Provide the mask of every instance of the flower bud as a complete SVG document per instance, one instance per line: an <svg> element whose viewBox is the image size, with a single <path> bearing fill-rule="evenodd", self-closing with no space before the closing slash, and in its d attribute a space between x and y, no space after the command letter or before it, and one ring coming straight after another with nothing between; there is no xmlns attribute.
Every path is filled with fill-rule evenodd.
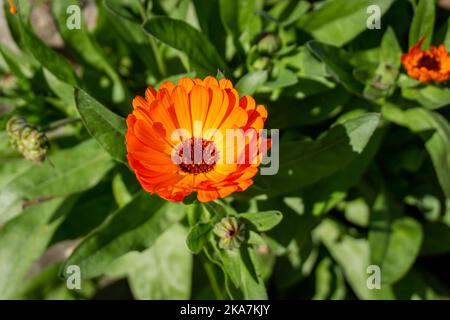
<svg viewBox="0 0 450 320"><path fill-rule="evenodd" d="M271 62L270 58L266 57L259 57L254 61L252 66L257 70L264 70L269 68L271 64Z"/></svg>
<svg viewBox="0 0 450 320"><path fill-rule="evenodd" d="M276 52L279 48L280 47L280 43L279 39L275 34L271 33L267 33L263 35L263 36L259 41L257 45L258 50L260 53L267 54L272 54Z"/></svg>
<svg viewBox="0 0 450 320"><path fill-rule="evenodd" d="M9 120L6 125L6 129L12 145L16 148L17 148L17 143L20 138L21 132L26 125L26 123L24 119L16 116L12 116Z"/></svg>
<svg viewBox="0 0 450 320"><path fill-rule="evenodd" d="M13 116L8 122L6 127L9 138L12 145L15 148L28 160L39 163L43 162L46 158L49 144L45 133L39 130L32 125L27 123L24 119L16 116Z"/></svg>
<svg viewBox="0 0 450 320"><path fill-rule="evenodd" d="M224 218L218 223L214 227L213 231L219 238L219 247L222 249L229 250L238 249L243 242L245 238L245 225L239 222L239 220L234 217L230 216Z"/></svg>

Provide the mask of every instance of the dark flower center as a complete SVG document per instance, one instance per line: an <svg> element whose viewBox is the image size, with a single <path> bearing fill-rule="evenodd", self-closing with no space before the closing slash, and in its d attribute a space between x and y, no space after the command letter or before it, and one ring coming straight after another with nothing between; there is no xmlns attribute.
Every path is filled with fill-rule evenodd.
<svg viewBox="0 0 450 320"><path fill-rule="evenodd" d="M178 165L182 171L187 173L196 175L202 173L206 173L212 171L214 168L218 158L218 152L214 142L202 139L203 138L192 138L182 141L178 146L176 151L181 161Z"/></svg>
<svg viewBox="0 0 450 320"><path fill-rule="evenodd" d="M230 230L228 230L228 235L229 237L233 237L236 233L236 230L232 229Z"/></svg>
<svg viewBox="0 0 450 320"><path fill-rule="evenodd" d="M440 69L440 62L438 61L434 58L427 55L425 55L419 60L418 65L420 67L424 67L429 70L435 71L439 71Z"/></svg>

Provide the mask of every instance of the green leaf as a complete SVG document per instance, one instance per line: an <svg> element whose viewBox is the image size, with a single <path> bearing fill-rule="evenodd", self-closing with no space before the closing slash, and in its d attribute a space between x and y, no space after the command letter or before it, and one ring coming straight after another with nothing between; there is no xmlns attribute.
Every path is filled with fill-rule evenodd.
<svg viewBox="0 0 450 320"><path fill-rule="evenodd" d="M102 225L94 232L80 243L80 244L65 263L61 272L63 276L66 276L66 267L70 265L78 265L82 271L82 277L87 279L102 275L114 260L132 250L136 250L141 251L152 246L162 233L175 223L181 220L185 214L181 204L177 203L168 202L156 196L151 196L144 192L140 192L126 205L120 208Z"/></svg>
<svg viewBox="0 0 450 320"><path fill-rule="evenodd" d="M73 94L74 90L74 87L59 79L55 76L49 71L44 67L43 72L46 81L48 85L55 95L60 98L62 102L61 104L61 108L64 113L69 116L73 116L77 115L75 99Z"/></svg>
<svg viewBox="0 0 450 320"><path fill-rule="evenodd" d="M442 44L444 44L446 48L450 48L450 17L447 21L446 25L446 29L444 37L444 39L442 39Z"/></svg>
<svg viewBox="0 0 450 320"><path fill-rule="evenodd" d="M258 263L255 250L251 247L241 246L240 250L221 250L216 247L216 253L222 262L224 271L228 276L233 286L239 290L244 299L255 300L267 299L267 294L264 282L261 276L261 267Z"/></svg>
<svg viewBox="0 0 450 320"><path fill-rule="evenodd" d="M424 140L426 148L430 156L434 166L438 180L447 198L450 198L450 157L448 156L450 153L450 125L444 117L438 113L433 111L421 108L415 108L404 110L400 109L394 105L390 104L385 104L382 110L383 116L389 120L399 125L404 126L416 133Z"/></svg>
<svg viewBox="0 0 450 320"><path fill-rule="evenodd" d="M130 201L133 197L132 193L127 186L127 184L125 178L124 174L120 173L118 173L114 175L112 182L112 189L115 201L120 207L123 206Z"/></svg>
<svg viewBox="0 0 450 320"><path fill-rule="evenodd" d="M271 198L266 201L258 201L258 210L269 210L275 207L283 213L283 218L276 228L274 228L267 234L280 245L286 248L294 241L299 250L304 252L300 252L303 256L306 252L306 248L310 243L310 237L312 229L318 224L319 220L317 217L313 216L311 210L305 206L304 198L292 196L288 196L284 197ZM300 264L296 264L297 267Z"/></svg>
<svg viewBox="0 0 450 320"><path fill-rule="evenodd" d="M201 71L206 74L215 74L218 69L225 69L225 64L213 45L209 41L202 33L183 21L178 20L167 17L153 17L146 21L143 26L145 31L166 44L185 53L191 62Z"/></svg>
<svg viewBox="0 0 450 320"><path fill-rule="evenodd" d="M252 20L254 14L255 0L220 0L220 8L221 18L224 25L227 30L233 35L238 38L247 28L250 24Z"/></svg>
<svg viewBox="0 0 450 320"><path fill-rule="evenodd" d="M261 26L259 18L255 13L257 4L255 0L219 0L220 14L220 18L227 32L232 38L237 49L241 54L249 49L250 43L253 39L252 36L258 33Z"/></svg>
<svg viewBox="0 0 450 320"><path fill-rule="evenodd" d="M124 101L127 97L126 89L122 82L120 77L107 58L106 54L102 50L98 44L96 44L87 31L87 27L82 20L79 30L72 30L67 27L68 19L67 8L74 5L79 7L79 2L75 0L62 0L58 1L53 1L51 4L53 13L60 33L65 43L65 47L75 53L85 65L90 65L104 72L113 81L112 100L117 103ZM83 20L81 15L80 19Z"/></svg>
<svg viewBox="0 0 450 320"><path fill-rule="evenodd" d="M393 201L386 191L381 191L377 198L370 218L369 231L370 259L372 264L378 265L382 271L381 284L393 284L403 277L413 265L418 255L421 245L423 236L421 226L416 220L410 217L401 217L394 205Z"/></svg>
<svg viewBox="0 0 450 320"><path fill-rule="evenodd" d="M213 229L212 223L198 223L192 227L187 237L186 242L187 246L192 252L196 254L200 253L209 238L211 230Z"/></svg>
<svg viewBox="0 0 450 320"><path fill-rule="evenodd" d="M367 271L370 264L369 259L369 247L368 243L365 239L353 237L346 233L344 228L336 222L327 218L315 229L314 234L325 246L335 261L339 264L343 271L346 279L359 299L394 299L392 288L388 285L382 285L381 289L371 290L367 287L367 282L370 275ZM380 277L383 279L383 272Z"/></svg>
<svg viewBox="0 0 450 320"><path fill-rule="evenodd" d="M283 129L298 126L309 126L316 125L336 116L341 111L343 107L349 100L351 96L345 89L340 86L335 89L327 91L323 93L314 95L301 100L297 99L287 98L282 96L278 99L267 120L268 127Z"/></svg>
<svg viewBox="0 0 450 320"><path fill-rule="evenodd" d="M317 300L321 300L330 299L335 300L344 299L346 294L346 289L344 277L343 273L341 269L338 265L333 264L333 262L330 257L326 257L317 265L316 274L316 292L314 295L313 299Z"/></svg>
<svg viewBox="0 0 450 320"><path fill-rule="evenodd" d="M3 1L3 15L7 23L8 28L14 41L20 49L28 58L33 58L28 54L30 54L27 50L21 38L20 32L20 28L19 24L21 19L28 22L30 15L32 4L30 1L24 0L17 0L14 2L18 5L15 7L20 7L19 15L15 14L9 14L10 7L7 1Z"/></svg>
<svg viewBox="0 0 450 320"><path fill-rule="evenodd" d="M325 63L331 75L349 91L356 94L361 94L363 88L362 84L357 81L353 76L352 67L348 63L341 50L335 47L328 45L315 41L311 41L307 43L308 49L312 51L317 57Z"/></svg>
<svg viewBox="0 0 450 320"><path fill-rule="evenodd" d="M12 52L10 49L2 44L0 44L0 54L3 58L12 74L14 74L18 79L21 85L21 86L25 91L30 90L30 85L29 80L25 74L23 68L19 65L18 61L21 61L18 59L23 59L23 57L17 57L17 53Z"/></svg>
<svg viewBox="0 0 450 320"><path fill-rule="evenodd" d="M18 16L20 29L22 39L25 45L39 63L60 80L70 85L75 86L78 84L78 80L69 63L57 53L51 49L41 40L35 35L29 26L25 25Z"/></svg>
<svg viewBox="0 0 450 320"><path fill-rule="evenodd" d="M310 49L309 51L308 46L304 45L299 47L289 55L280 59L281 63L285 64L287 67L292 68L296 70L299 77L320 81L327 85L327 80L324 78L328 75L325 64L316 57Z"/></svg>
<svg viewBox="0 0 450 320"><path fill-rule="evenodd" d="M386 31L383 36L380 49L380 62L382 63L389 64L395 68L399 68L401 64L401 60L400 58L402 53L402 49L397 39L396 35L394 31L390 26Z"/></svg>
<svg viewBox="0 0 450 320"><path fill-rule="evenodd" d="M424 48L428 48L432 41L435 18L435 2L427 0L420 0L415 10L414 15L409 34L409 47L411 47L417 43L421 39L419 38L425 37L423 45Z"/></svg>
<svg viewBox="0 0 450 320"><path fill-rule="evenodd" d="M49 262L49 264L44 266L41 263L38 268L33 268L29 275L27 275L26 280L21 283L21 290L12 296L14 300L81 300L79 299L85 300L92 299L96 292L96 285L91 281L81 281L79 290L72 290L67 288L67 283L61 280L58 275L61 264L58 260L58 262ZM36 273L36 269L38 269L37 275ZM63 247L66 244L62 244ZM49 250L55 250L54 248Z"/></svg>
<svg viewBox="0 0 450 320"><path fill-rule="evenodd" d="M265 83L265 86L269 88L274 89L292 86L298 83L298 79L295 73L287 68L282 67L280 68L279 68L276 76L274 80L273 81L269 81Z"/></svg>
<svg viewBox="0 0 450 320"><path fill-rule="evenodd" d="M113 163L107 153L98 148L98 144L93 140L88 140L72 148L56 152L50 156L51 163L48 161L38 166L34 165L23 171L18 172L16 176L0 188L0 225L21 212L23 206L30 202L37 201L41 201L49 198L65 196L86 190L96 185L113 166Z"/></svg>
<svg viewBox="0 0 450 320"><path fill-rule="evenodd" d="M367 113L334 126L327 134L315 141L308 140L287 142L281 145L279 152L279 170L276 175L266 176L258 176L256 179L258 186L262 187L264 192L271 196L299 189L312 184L327 176L332 174L343 168L360 154L362 153L377 127L379 120L379 114L371 113Z"/></svg>
<svg viewBox="0 0 450 320"><path fill-rule="evenodd" d="M137 299L153 300L164 299L189 299L191 292L191 277L193 265L193 261L192 256L185 246L185 240L187 233L186 228L177 223L159 236L152 247L140 253L134 251L126 254L115 261L108 269L107 274L114 277L123 276L127 276L133 296Z"/></svg>
<svg viewBox="0 0 450 320"><path fill-rule="evenodd" d="M125 119L112 112L81 89L77 89L75 92L75 97L78 110L85 126L92 137L96 139L101 146L116 160L125 164L127 164L126 153L125 132L126 134L126 123Z"/></svg>
<svg viewBox="0 0 450 320"><path fill-rule="evenodd" d="M386 130L381 128L376 130L368 144L362 153L356 157L343 168L337 172L302 190L302 193L305 199L312 204L312 211L314 215L321 215L331 210L341 201L345 198L349 189L357 184L372 162L380 147Z"/></svg>
<svg viewBox="0 0 450 320"><path fill-rule="evenodd" d="M18 158L10 158L12 159L5 158L7 159L0 158L0 188L3 189L11 182L26 171L30 169L34 164L24 159ZM0 138L5 139L8 143L8 138L5 131L5 135L0 135Z"/></svg>
<svg viewBox="0 0 450 320"><path fill-rule="evenodd" d="M268 12L272 18L275 18L276 22L285 28L298 21L300 17L301 17L310 9L311 5L309 2L301 0L302 1L281 1L276 3L272 9Z"/></svg>
<svg viewBox="0 0 450 320"><path fill-rule="evenodd" d="M247 220L256 227L257 230L261 232L270 230L280 223L283 217L280 211L265 211L264 212L246 213L239 214L238 217Z"/></svg>
<svg viewBox="0 0 450 320"><path fill-rule="evenodd" d="M104 0L105 12L110 16L108 20L126 45L133 48L133 52L137 54L142 62L147 68L150 74L154 75L158 79L166 73L165 66L162 61L162 59L154 40L147 35L141 26L141 18L137 19L134 15L134 10L130 11L130 7L134 8L142 5L137 0L130 3L125 3L121 0Z"/></svg>
<svg viewBox="0 0 450 320"><path fill-rule="evenodd" d="M54 234L51 244L55 244L68 239L78 239L86 236L103 223L108 216L118 208L111 193L111 185L107 182L103 182L95 187L79 195L71 210L66 213L64 221L60 225Z"/></svg>
<svg viewBox="0 0 450 320"><path fill-rule="evenodd" d="M238 92L240 96L253 95L266 81L268 77L267 71L259 70L250 72L245 75L237 82L235 87Z"/></svg>
<svg viewBox="0 0 450 320"><path fill-rule="evenodd" d="M236 212L234 208L225 203L218 201L209 201L211 202L202 203L202 205L209 213L214 215L215 222L216 221L218 221L228 215L232 215L236 214Z"/></svg>
<svg viewBox="0 0 450 320"><path fill-rule="evenodd" d="M119 0L102 0L106 8L115 14L115 15L124 19L138 23L140 23L140 10L141 5L138 0L125 0L127 1Z"/></svg>
<svg viewBox="0 0 450 320"><path fill-rule="evenodd" d="M371 15L367 10L369 6L374 5L378 6L382 15L388 10L395 0L335 0L327 2L316 10L311 12L300 19L299 26L306 31L312 34L314 38L322 42L340 47L344 45L356 37L361 33L367 29L367 21Z"/></svg>
<svg viewBox="0 0 450 320"><path fill-rule="evenodd" d="M201 0L192 0L198 20L200 26L203 34L207 35L208 38L211 42L216 48L218 52L223 57L225 56L226 48L226 37L227 35L221 20L220 18L219 1Z"/></svg>
<svg viewBox="0 0 450 320"><path fill-rule="evenodd" d="M14 293L21 290L25 277L31 266L40 256L46 248L49 243L54 232L61 222L65 210L70 207L69 201L63 206L64 198L51 200L28 208L19 216L5 224L0 230L0 299L6 299L11 298Z"/></svg>
<svg viewBox="0 0 450 320"><path fill-rule="evenodd" d="M402 50L398 42L395 34L392 28L390 26L383 36L380 51L379 65L374 76L364 89L364 96L373 100L390 96L394 91L399 72Z"/></svg>
<svg viewBox="0 0 450 320"><path fill-rule="evenodd" d="M367 228L369 224L370 210L368 203L366 202L364 198L361 197L356 199L345 202L345 216L346 220L350 222L359 227Z"/></svg>
<svg viewBox="0 0 450 320"><path fill-rule="evenodd" d="M450 89L443 87L438 87L434 85L428 85L424 87L414 87L410 88L406 87L402 88L402 95L407 99L414 100L418 102L423 106L429 109L437 109L448 106L450 103Z"/></svg>

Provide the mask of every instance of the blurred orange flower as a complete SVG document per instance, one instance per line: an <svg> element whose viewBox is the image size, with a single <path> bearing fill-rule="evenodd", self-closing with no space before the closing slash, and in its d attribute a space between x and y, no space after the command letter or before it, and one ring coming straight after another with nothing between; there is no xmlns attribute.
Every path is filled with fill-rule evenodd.
<svg viewBox="0 0 450 320"><path fill-rule="evenodd" d="M17 13L17 10L12 1L13 0L8 0L8 1L10 8L10 13L15 14Z"/></svg>
<svg viewBox="0 0 450 320"><path fill-rule="evenodd" d="M226 79L217 80L207 76L204 80L187 78L180 79L177 85L169 81L163 83L157 92L151 85L145 92L145 97L137 96L133 101L134 110L127 118L127 131L126 136L128 161L141 185L147 192L154 193L167 200L180 201L192 192L197 192L197 198L201 203L225 197L236 191L244 191L253 183L252 179L257 172L263 152L262 142L271 142L260 134L267 117L267 111L263 105L256 105L255 100L249 96L240 97L230 81ZM233 143L224 138L231 129L238 132L236 138L245 143ZM251 148L252 142L257 144L258 148ZM242 132L251 132L245 136ZM195 154L201 150L199 157Z"/></svg>
<svg viewBox="0 0 450 320"><path fill-rule="evenodd" d="M402 55L401 60L409 76L424 83L432 81L439 82L446 82L450 77L450 58L444 45L442 43L439 47L431 46L429 50L421 50L421 46L425 38L421 38L417 44L410 48L409 52Z"/></svg>

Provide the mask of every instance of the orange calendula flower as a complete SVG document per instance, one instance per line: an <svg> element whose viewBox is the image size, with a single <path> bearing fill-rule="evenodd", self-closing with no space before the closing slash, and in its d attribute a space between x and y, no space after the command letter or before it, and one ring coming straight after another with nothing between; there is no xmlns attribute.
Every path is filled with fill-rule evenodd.
<svg viewBox="0 0 450 320"><path fill-rule="evenodd" d="M425 38L421 38L418 43L411 48L408 53L402 55L401 60L409 76L418 80L424 83L432 81L439 82L447 81L450 77L450 58L446 49L442 43L439 47L431 46L429 50L423 50L420 48Z"/></svg>
<svg viewBox="0 0 450 320"><path fill-rule="evenodd" d="M217 80L211 76L203 80L187 78L180 79L177 85L169 81L162 84L157 92L151 85L145 92L145 97L137 96L133 101L134 110L127 118L127 131L126 136L128 161L141 185L147 192L154 193L167 200L180 201L192 192L197 192L197 200L204 202L225 197L236 191L244 191L253 183L252 179L257 172L262 156L270 141L261 134L267 117L267 112L264 106L256 104L254 99L249 96L240 97L230 81L226 79Z"/></svg>

